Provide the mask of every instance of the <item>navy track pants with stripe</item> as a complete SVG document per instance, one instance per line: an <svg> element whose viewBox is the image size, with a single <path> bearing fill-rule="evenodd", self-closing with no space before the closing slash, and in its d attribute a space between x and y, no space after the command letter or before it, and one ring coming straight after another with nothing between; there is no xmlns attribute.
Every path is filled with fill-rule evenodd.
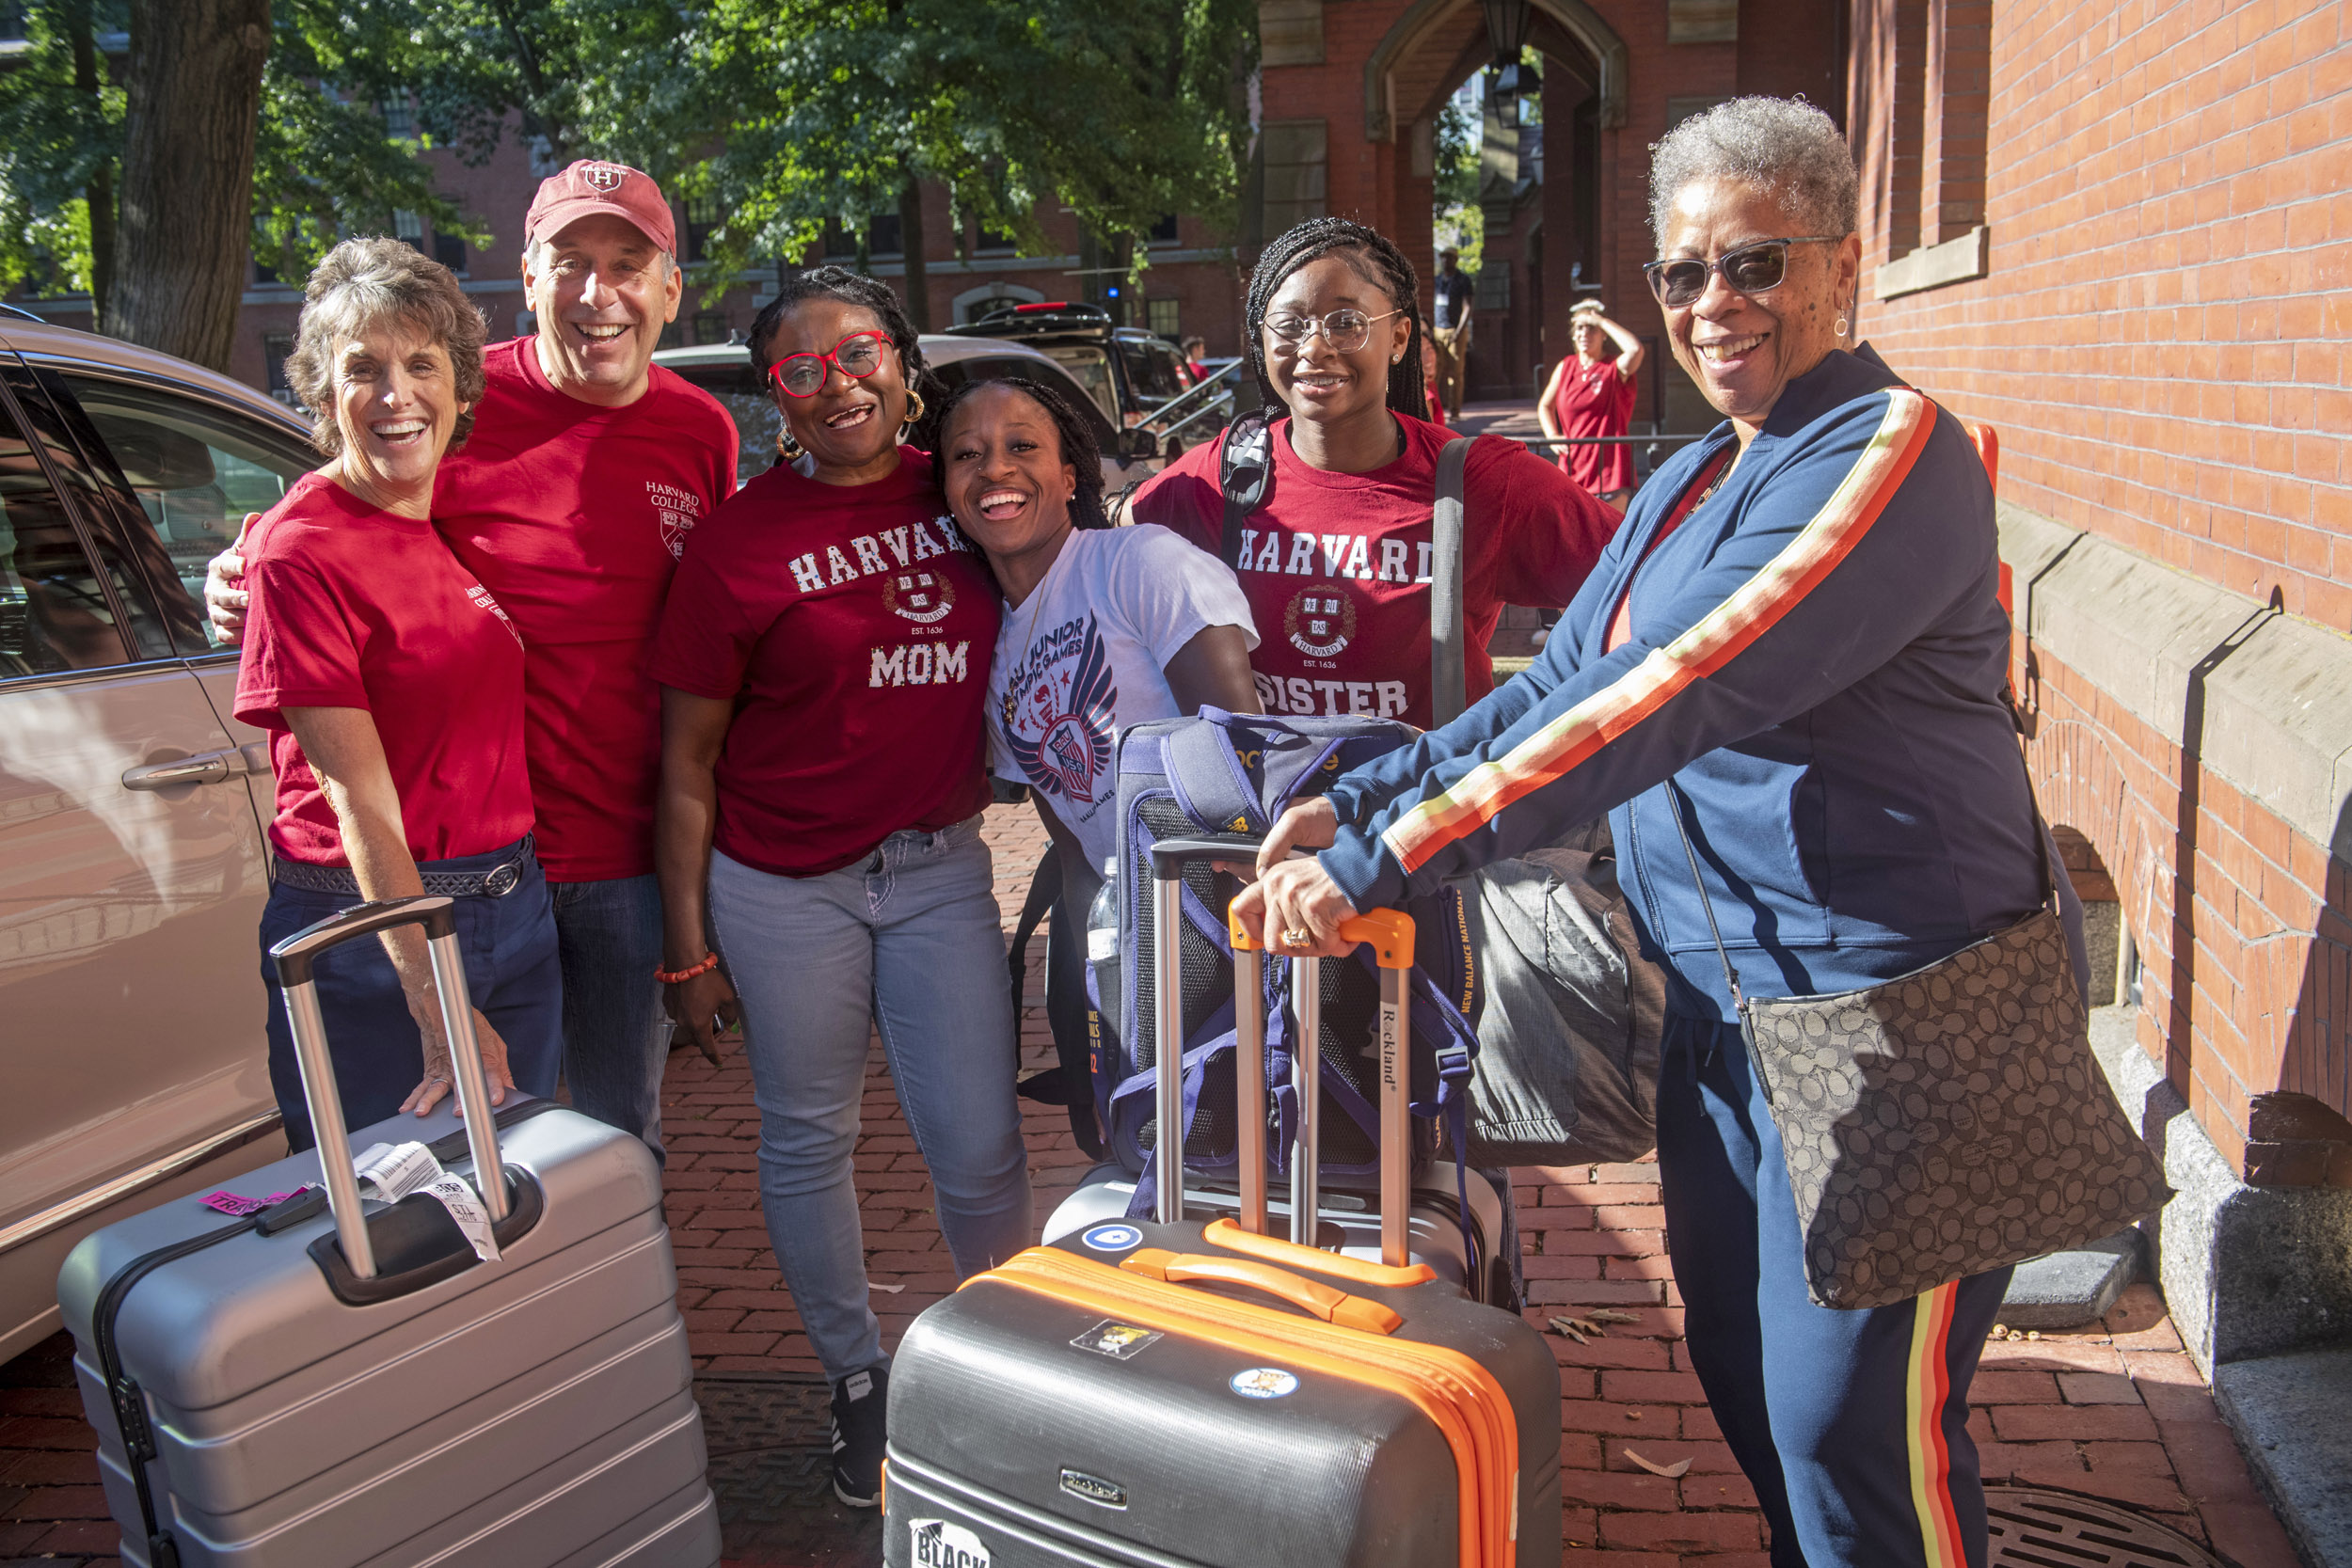
<svg viewBox="0 0 2352 1568"><path fill-rule="evenodd" d="M1861 1311L1815 1307L1805 1288L1797 1219L1779 1137L1754 1081L1737 1025L1668 1016L1658 1105L1658 1147L1669 1252L1686 1311L1686 1349L1718 1423L1767 1514L1773 1568L1985 1568L1986 1518L1975 1444L1965 1431L1968 1386L2010 1277L2006 1268L1943 1287L1906 1303Z"/></svg>

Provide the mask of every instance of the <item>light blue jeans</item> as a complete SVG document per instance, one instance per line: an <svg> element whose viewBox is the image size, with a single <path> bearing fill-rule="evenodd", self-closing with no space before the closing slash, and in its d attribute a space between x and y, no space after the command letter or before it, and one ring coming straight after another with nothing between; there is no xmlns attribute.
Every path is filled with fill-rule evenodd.
<svg viewBox="0 0 2352 1568"><path fill-rule="evenodd" d="M977 816L935 833L898 832L860 863L829 874L797 879L762 872L713 852L708 896L717 943L742 1003L747 1052L761 1124L762 1208L773 1248L816 1354L833 1380L887 1363L869 1300L853 1164L871 1024L877 1024L899 1101L933 1183L938 1222L961 1277L986 1270L1033 1243L1031 1198L1015 1084L1017 1046L990 853Z"/></svg>

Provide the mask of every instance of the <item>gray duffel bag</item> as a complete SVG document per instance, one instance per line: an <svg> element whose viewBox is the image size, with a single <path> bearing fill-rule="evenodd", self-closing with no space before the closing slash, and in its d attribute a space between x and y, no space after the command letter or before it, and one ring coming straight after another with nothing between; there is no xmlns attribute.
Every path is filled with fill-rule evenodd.
<svg viewBox="0 0 2352 1568"><path fill-rule="evenodd" d="M1655 1100L1664 1004L1663 974L1640 955L1605 819L1588 825L1553 847L1487 866L1475 878L1475 897L1465 896L1473 951L1484 965L1485 995L1470 1110L1470 1163L1476 1166L1554 1165L1638 1160L1655 1148Z"/></svg>

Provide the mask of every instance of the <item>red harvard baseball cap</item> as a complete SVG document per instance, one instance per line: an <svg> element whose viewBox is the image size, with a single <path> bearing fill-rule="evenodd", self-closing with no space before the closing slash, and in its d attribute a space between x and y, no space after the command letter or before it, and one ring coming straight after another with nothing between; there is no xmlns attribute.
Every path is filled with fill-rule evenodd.
<svg viewBox="0 0 2352 1568"><path fill-rule="evenodd" d="M671 209L653 178L640 170L612 162L580 159L542 182L528 213L524 238L526 246L586 215L598 213L612 214L632 224L662 251L675 253L675 229Z"/></svg>

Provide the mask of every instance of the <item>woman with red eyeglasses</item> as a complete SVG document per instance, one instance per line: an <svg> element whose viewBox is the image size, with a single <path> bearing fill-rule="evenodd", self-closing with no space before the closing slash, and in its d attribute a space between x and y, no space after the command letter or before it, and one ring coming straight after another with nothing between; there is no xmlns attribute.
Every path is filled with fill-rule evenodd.
<svg viewBox="0 0 2352 1568"><path fill-rule="evenodd" d="M940 1227L961 1277L1001 1262L1034 1240L1015 1080L1015 1033L990 853L983 840L983 705L1000 614L990 570L945 513L928 455L900 441L923 411L924 367L916 336L887 286L833 266L793 278L755 320L749 346L783 413L790 459L753 480L694 531L669 595L650 666L663 691L663 760L656 829L670 1012L699 1042L739 1015L759 1112L761 1201L775 1254L814 1352L834 1384L834 1487L845 1503L872 1507L880 1491L886 1359L869 1301L852 1164L871 1027L879 1030L895 1086L934 1184Z"/></svg>

